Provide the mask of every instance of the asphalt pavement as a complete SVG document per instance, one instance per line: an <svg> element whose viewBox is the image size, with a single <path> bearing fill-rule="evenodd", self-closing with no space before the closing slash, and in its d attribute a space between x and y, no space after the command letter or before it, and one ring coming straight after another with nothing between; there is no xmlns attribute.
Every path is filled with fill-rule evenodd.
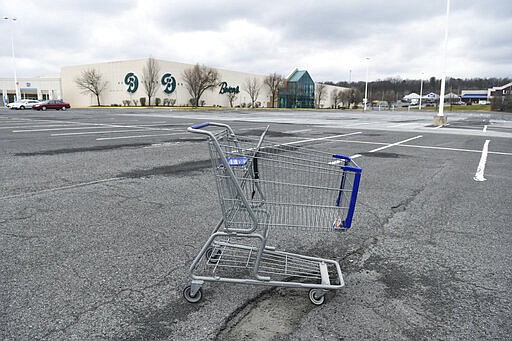
<svg viewBox="0 0 512 341"><path fill-rule="evenodd" d="M165 109L114 108L110 109L72 109L66 112L0 111L0 340L100 340L109 339L210 340L270 339L289 340L509 340L512 334L510 293L512 281L512 179L512 114L477 112L448 113L448 127L433 127L433 112L349 111L250 111L188 111ZM271 244L283 250L340 261L346 287L329 293L323 306L310 303L307 290L217 283L205 283L201 302L192 305L183 298L182 291L189 282L189 266L221 217L206 139L186 132L188 126L205 121L229 123L237 133L256 137L269 125L268 138L280 143L290 142L351 156L364 171L352 228L344 233L288 230L272 232Z"/></svg>

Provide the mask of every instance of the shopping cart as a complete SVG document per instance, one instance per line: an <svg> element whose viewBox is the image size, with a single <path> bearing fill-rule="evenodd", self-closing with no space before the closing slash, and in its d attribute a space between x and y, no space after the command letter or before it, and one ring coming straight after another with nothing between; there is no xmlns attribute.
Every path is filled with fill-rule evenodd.
<svg viewBox="0 0 512 341"><path fill-rule="evenodd" d="M338 261L280 251L268 245L269 233L287 229L318 231L343 231L351 227L362 170L347 156L309 149L293 142L281 144L269 142L265 138L268 127L258 139L236 135L228 124L208 122L188 127L189 132L206 135L222 213L222 217L195 258L190 268L191 283L183 291L185 299L194 304L202 299L202 285L206 282L220 282L298 288L308 288L310 301L317 305L323 304L327 291L339 289L345 285Z"/></svg>

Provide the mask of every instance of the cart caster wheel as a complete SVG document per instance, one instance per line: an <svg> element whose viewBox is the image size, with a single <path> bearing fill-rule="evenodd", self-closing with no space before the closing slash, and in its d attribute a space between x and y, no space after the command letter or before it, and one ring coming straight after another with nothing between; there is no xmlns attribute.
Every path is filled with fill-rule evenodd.
<svg viewBox="0 0 512 341"><path fill-rule="evenodd" d="M213 253L213 248L208 248L205 253L206 258L209 264L210 263L214 264L218 263L219 260L222 253L222 251L218 249L216 250L214 254Z"/></svg>
<svg viewBox="0 0 512 341"><path fill-rule="evenodd" d="M184 298L190 303L195 303L199 302L202 298L202 289L200 288L194 296L191 296L191 287L189 284L183 291Z"/></svg>
<svg viewBox="0 0 512 341"><path fill-rule="evenodd" d="M310 289L309 294L309 298L312 303L316 305L322 305L325 301L325 293L321 292L324 290L316 289Z"/></svg>

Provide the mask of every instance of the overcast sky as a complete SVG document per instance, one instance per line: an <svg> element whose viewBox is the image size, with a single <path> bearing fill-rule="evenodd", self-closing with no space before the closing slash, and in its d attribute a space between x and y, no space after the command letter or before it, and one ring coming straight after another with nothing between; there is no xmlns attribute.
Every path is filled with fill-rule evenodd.
<svg viewBox="0 0 512 341"><path fill-rule="evenodd" d="M447 0L180 0L1 0L0 5L0 17L16 17L16 21L2 20L1 27L3 41L0 47L0 77L12 77L14 70L11 46L11 32L14 38L15 58L18 77L31 77L59 73L62 66L149 57L192 64L197 63L224 69L262 74L277 72L286 76L295 68L308 70L315 81L365 80L367 65L370 80L398 77L403 79L441 77L443 72L443 49ZM446 70L448 77L512 77L512 0L451 0Z"/></svg>

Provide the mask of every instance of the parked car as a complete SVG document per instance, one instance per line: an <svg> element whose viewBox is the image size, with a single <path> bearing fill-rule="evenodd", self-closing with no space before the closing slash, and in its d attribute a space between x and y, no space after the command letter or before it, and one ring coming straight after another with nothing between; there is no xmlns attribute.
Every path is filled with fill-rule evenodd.
<svg viewBox="0 0 512 341"><path fill-rule="evenodd" d="M34 100L24 99L25 100L21 100L7 104L7 107L11 109L15 109L20 110L29 109L31 108L36 104L40 102L38 100Z"/></svg>
<svg viewBox="0 0 512 341"><path fill-rule="evenodd" d="M467 104L463 101L457 101L455 102L450 103L453 105L460 105L464 106Z"/></svg>
<svg viewBox="0 0 512 341"><path fill-rule="evenodd" d="M48 100L39 103L33 106L32 109L38 110L42 110L44 111L48 109L65 110L70 108L70 104L61 100Z"/></svg>

